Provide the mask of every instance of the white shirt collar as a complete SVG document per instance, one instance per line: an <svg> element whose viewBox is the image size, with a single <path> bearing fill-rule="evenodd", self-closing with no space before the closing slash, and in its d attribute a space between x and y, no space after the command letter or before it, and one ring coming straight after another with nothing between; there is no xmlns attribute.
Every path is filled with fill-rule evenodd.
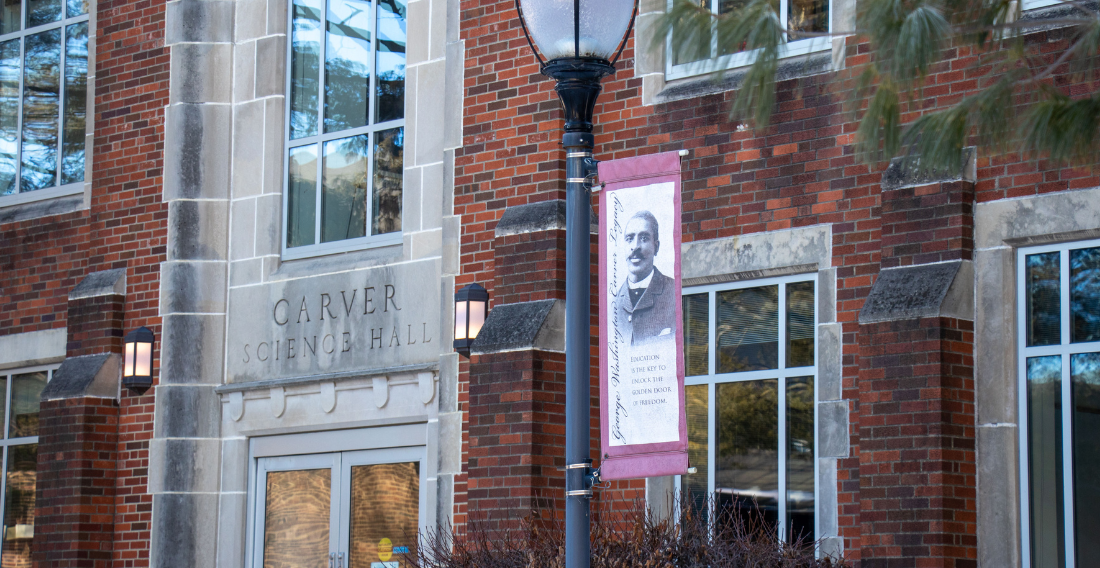
<svg viewBox="0 0 1100 568"><path fill-rule="evenodd" d="M628 285L629 289L643 289L648 287L653 277L654 271L655 270L651 270L648 276L642 280L636 283L628 281Z"/></svg>

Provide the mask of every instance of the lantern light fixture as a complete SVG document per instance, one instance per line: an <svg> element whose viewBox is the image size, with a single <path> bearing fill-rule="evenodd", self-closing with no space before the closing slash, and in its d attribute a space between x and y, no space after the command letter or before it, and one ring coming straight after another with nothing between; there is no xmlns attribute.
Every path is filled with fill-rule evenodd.
<svg viewBox="0 0 1100 568"><path fill-rule="evenodd" d="M122 383L128 388L142 392L152 386L153 348L155 337L151 330L143 326L128 333L124 339L124 361Z"/></svg>
<svg viewBox="0 0 1100 568"><path fill-rule="evenodd" d="M454 350L468 358L472 344L483 326L488 314L488 305L489 295L486 289L475 282L462 288L455 293L455 307Z"/></svg>

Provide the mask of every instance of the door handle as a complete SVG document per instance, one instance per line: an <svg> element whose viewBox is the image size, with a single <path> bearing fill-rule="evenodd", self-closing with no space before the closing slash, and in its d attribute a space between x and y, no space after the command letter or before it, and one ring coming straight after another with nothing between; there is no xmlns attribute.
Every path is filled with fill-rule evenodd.
<svg viewBox="0 0 1100 568"><path fill-rule="evenodd" d="M330 553L328 558L329 562L328 564L329 568L334 568L334 565L335 553Z"/></svg>
<svg viewBox="0 0 1100 568"><path fill-rule="evenodd" d="M337 554L337 568L343 568L344 566L344 553L342 552Z"/></svg>

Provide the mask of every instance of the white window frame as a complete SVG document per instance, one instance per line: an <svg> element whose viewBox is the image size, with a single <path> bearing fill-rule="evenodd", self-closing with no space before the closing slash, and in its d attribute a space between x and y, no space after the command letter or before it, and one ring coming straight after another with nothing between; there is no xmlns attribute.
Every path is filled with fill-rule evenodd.
<svg viewBox="0 0 1100 568"><path fill-rule="evenodd" d="M9 428L12 416L11 412L13 377L17 375L40 372L47 372L47 384L52 380L54 373L60 365L37 366L9 369L0 371L0 375L5 381L5 391L3 395L4 423L2 429L3 437L0 441L0 486L0 525L4 522L6 515L7 479L8 451L10 447L35 444L39 444L39 435L17 438L9 438Z"/></svg>
<svg viewBox="0 0 1100 568"><path fill-rule="evenodd" d="M90 14L96 12L96 2L89 0L86 13L78 16L62 18L55 22L40 25L29 29L25 27L29 0L21 0L21 25L19 30L0 36L0 43L15 40L20 40L19 110L16 122L17 142L15 183L18 191L21 182L23 113L23 86L25 58L25 37L59 28L61 29L61 42L59 70L60 80L58 107L58 144L56 181L61 182L63 154L61 147L64 130L65 97L66 29L71 25L88 22L88 35L89 67L86 78L87 82L85 114L85 177L82 181L25 192L19 191L10 195L0 196L0 207L6 207L83 193L88 177L91 152L87 145L88 134L94 126L93 95L94 60L95 38L93 24L90 20ZM63 16L67 15L67 1L61 0Z"/></svg>
<svg viewBox="0 0 1100 568"><path fill-rule="evenodd" d="M665 54L666 67L665 74L667 81L696 76L751 65L755 60L759 50L755 50L731 54L727 56L717 56L697 61L678 64L674 64L671 31L666 39ZM831 37L824 36L798 40L784 44L779 51L779 58L792 57L831 50L832 46ZM829 0L829 29L833 30L834 8L834 0ZM718 13L720 0L709 0L711 13ZM711 54L717 54L717 36L712 33ZM787 14L788 0L780 0L780 14ZM667 8L671 9L674 0L668 0Z"/></svg>
<svg viewBox="0 0 1100 568"><path fill-rule="evenodd" d="M1022 568L1031 568L1030 491L1028 440L1027 378L1026 361L1032 357L1059 355L1062 359L1061 373L1063 490L1063 502L1066 566L1075 567L1074 525L1073 416L1072 408L1070 373L1070 354L1100 351L1100 342L1070 343L1071 316L1068 289L1070 279L1069 250L1100 247L1100 240L1088 240L1021 248L1017 249L1017 352L1019 432L1018 436L1019 448L1021 554ZM1026 338L1027 316L1026 257L1035 253L1060 252L1060 295L1061 341L1059 345L1028 347Z"/></svg>
<svg viewBox="0 0 1100 568"><path fill-rule="evenodd" d="M318 106L318 134L291 140L291 110L294 16L294 0L285 0L288 6L285 79L283 171L282 180L283 195L281 249L283 260L293 260L399 244L403 243L403 229L390 233L321 243L323 200L323 188L324 144L329 141L368 134L370 151L367 161L367 178L371 180L370 192L375 190L373 183L375 134L394 128L404 128L405 150L409 148L409 136L404 115L408 113L408 104L401 119L378 123L373 122L376 99L378 32L377 34L379 1L371 0L371 52L368 109L368 122L365 126L332 132L324 132L327 32L327 8L330 0L323 0L325 8L321 15L321 33L319 57ZM289 152L293 149L312 145L317 148L317 189L315 199L314 244L288 248L287 240L289 220ZM368 208L366 214L367 230L369 234L373 211ZM409 37L406 32L406 82ZM402 200L406 187L402 183ZM367 199L369 204L372 197L369 193ZM408 23L408 15L406 11L406 30ZM406 212L402 208L402 221Z"/></svg>
<svg viewBox="0 0 1100 568"><path fill-rule="evenodd" d="M786 391L788 378L814 376L814 454L812 459L814 468L814 539L821 538L821 493L818 457L819 443L818 391L820 386L818 333L820 284L818 272L682 288L682 296L708 293L708 375L685 376L685 386L707 385L708 389L708 473L708 498L713 500L715 496L717 455L715 441L716 423L717 384L777 379L780 403L778 414L778 486L779 490L777 536L784 541L787 533L786 521L787 509L787 416ZM762 287L776 284L779 288L778 369L732 373L716 373L716 344L717 292ZM786 284L812 281L814 285L814 359L813 366L786 368ZM677 475L678 492L682 493L682 477Z"/></svg>
<svg viewBox="0 0 1100 568"><path fill-rule="evenodd" d="M338 506L330 510L330 553L344 552L344 566L348 565L348 537L343 529L350 513L348 496L350 491L350 466L407 462L420 462L420 489L418 515L420 529L434 528L434 518L430 509L426 430L424 424L401 425L257 437L250 439L246 531L246 567L263 568L264 518L266 495L266 473L272 471L332 468L331 497Z"/></svg>

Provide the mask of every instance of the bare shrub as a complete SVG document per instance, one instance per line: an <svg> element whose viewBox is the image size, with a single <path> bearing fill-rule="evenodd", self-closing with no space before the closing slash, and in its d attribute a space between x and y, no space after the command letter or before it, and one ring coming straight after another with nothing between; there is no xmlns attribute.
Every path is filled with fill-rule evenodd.
<svg viewBox="0 0 1100 568"><path fill-rule="evenodd" d="M613 507L610 502L593 503L591 539L591 567L600 568L847 568L845 561L826 557L816 558L817 543L804 541L793 544L779 542L770 528L759 518L744 519L713 508L703 511L678 506L680 522L655 519L649 515L644 502L636 500ZM459 535L448 527L422 534L418 557L409 559L416 568L565 568L564 522L556 510L540 510L509 524L484 517L471 519Z"/></svg>

